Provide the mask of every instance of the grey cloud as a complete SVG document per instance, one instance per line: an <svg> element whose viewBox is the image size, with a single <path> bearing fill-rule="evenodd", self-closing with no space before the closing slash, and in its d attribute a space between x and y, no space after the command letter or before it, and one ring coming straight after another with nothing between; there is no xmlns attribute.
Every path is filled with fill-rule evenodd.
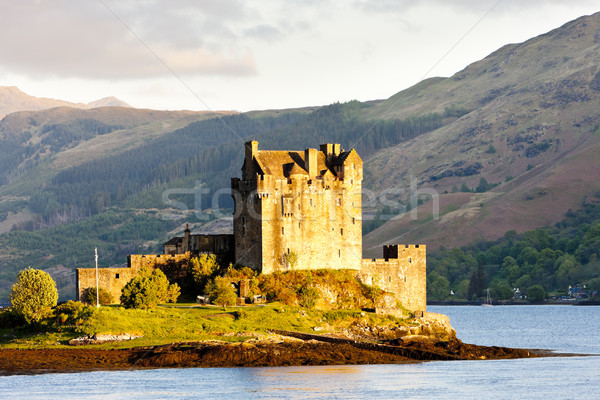
<svg viewBox="0 0 600 400"><path fill-rule="evenodd" d="M281 30L273 26L269 25L260 25L247 29L244 33L245 36L257 38L261 40L269 41L269 42L283 39L285 36L281 31Z"/></svg>
<svg viewBox="0 0 600 400"><path fill-rule="evenodd" d="M47 1L21 0L4 4L0 17L0 33L4 39L0 43L0 66L1 70L40 77L46 76L124 79L165 75L170 73L137 38L99 1L86 2L65 0ZM256 73L252 52L239 40L239 36L231 26L237 24L247 25L252 11L247 9L237 0L202 1L140 2L107 0L106 4L156 53L177 72L183 74L246 75Z"/></svg>

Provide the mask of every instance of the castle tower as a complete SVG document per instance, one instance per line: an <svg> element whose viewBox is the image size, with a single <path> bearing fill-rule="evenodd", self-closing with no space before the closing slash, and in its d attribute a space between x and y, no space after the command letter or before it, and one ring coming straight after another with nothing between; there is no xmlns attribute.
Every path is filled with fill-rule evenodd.
<svg viewBox="0 0 600 400"><path fill-rule="evenodd" d="M232 195L235 203L234 218L234 229L236 262L266 273L282 270L297 269L360 269L362 256L361 192L362 178L362 161L355 150L342 151L339 144L322 144L319 150L309 148L303 151L281 151L259 150L256 140L245 144L245 157L242 169L242 179L232 178Z"/></svg>

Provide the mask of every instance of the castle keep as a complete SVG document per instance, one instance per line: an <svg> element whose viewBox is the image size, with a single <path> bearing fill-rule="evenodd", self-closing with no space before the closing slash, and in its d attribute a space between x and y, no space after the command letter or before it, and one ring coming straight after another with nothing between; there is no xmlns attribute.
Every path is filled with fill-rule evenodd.
<svg viewBox="0 0 600 400"><path fill-rule="evenodd" d="M355 150L345 151L337 144L322 144L319 150L310 148L303 151L259 150L257 141L246 142L241 178L231 178L231 189L234 202L233 235L192 235L187 226L183 237L175 237L164 244L164 255L155 256L129 255L129 268L102 268L100 281L118 300L122 286L144 265L152 266L172 261L178 261L205 252L215 253L225 260L231 260L266 274L278 271L316 269L355 269L357 277L366 284L378 286L385 291L393 293L398 301L407 309L418 314L426 310L426 245L384 245L382 259L362 259L362 235L361 208L363 162ZM93 269L77 269L77 291L79 299L87 287L95 287L95 273Z"/></svg>
<svg viewBox="0 0 600 400"><path fill-rule="evenodd" d="M259 150L256 140L245 144L245 157L242 169L242 179L233 178L231 183L235 206L233 222L234 228L236 262L266 273L292 268L297 269L361 269L362 252L361 197L362 161L355 150L342 152L339 144L323 144L320 150L310 149L303 151L281 151Z"/></svg>

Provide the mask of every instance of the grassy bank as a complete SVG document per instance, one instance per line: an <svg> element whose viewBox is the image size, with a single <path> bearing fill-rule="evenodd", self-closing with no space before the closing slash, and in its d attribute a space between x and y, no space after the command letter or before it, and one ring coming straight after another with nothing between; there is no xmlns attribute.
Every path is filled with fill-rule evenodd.
<svg viewBox="0 0 600 400"><path fill-rule="evenodd" d="M93 348L125 348L155 345L187 341L219 340L235 342L258 336L272 329L329 333L349 328L355 322L370 325L404 325L410 322L390 316L384 316L353 310L339 310L319 311L273 303L267 305L226 308L188 304L167 305L151 310L125 309L118 306L109 306L94 310L92 315L75 325L60 324L52 318L43 321L36 326L23 326L16 328L0 328L0 346L4 348L54 348L67 347L68 340L86 335L103 334L134 334L143 336L138 339L94 345Z"/></svg>

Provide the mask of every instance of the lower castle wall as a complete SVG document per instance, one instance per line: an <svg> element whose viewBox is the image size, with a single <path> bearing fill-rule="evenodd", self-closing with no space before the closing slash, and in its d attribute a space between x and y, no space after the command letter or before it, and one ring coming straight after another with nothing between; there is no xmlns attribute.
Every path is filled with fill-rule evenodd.
<svg viewBox="0 0 600 400"><path fill-rule="evenodd" d="M120 303L121 289L136 275L138 271L131 268L98 268L98 286L105 289L112 295L114 303ZM77 300L82 301L85 290L89 288L96 288L96 272L95 268L78 268L76 276L77 282Z"/></svg>
<svg viewBox="0 0 600 400"><path fill-rule="evenodd" d="M190 258L190 253L170 255L128 255L128 267L122 268L98 268L98 286L105 289L112 295L114 303L120 303L121 290L138 272L141 268L146 267L153 268L157 265L169 262L178 262ZM76 278L77 286L76 290L77 300L81 301L86 289L96 287L96 268L78 268Z"/></svg>
<svg viewBox="0 0 600 400"><path fill-rule="evenodd" d="M398 251L397 258L367 259L362 259L362 267L359 273L360 279L365 283L371 285L376 285L386 291L393 293L403 306L412 312L419 311L426 311L426 245L398 245Z"/></svg>

